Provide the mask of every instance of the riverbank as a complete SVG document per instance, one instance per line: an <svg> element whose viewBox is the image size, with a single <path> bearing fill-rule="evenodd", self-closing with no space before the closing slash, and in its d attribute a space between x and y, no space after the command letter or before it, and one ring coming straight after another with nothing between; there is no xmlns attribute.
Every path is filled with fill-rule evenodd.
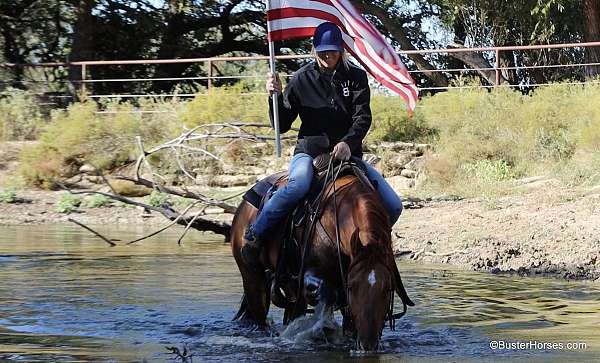
<svg viewBox="0 0 600 363"><path fill-rule="evenodd" d="M582 279L600 281L600 186L583 188L568 187L556 179L542 177L530 178L515 181L515 186L504 196L488 198L475 198L441 197L422 199L409 196L427 194L420 190L423 175L420 167L424 146L414 144L411 150L395 150L376 167L386 171L391 185L405 197L405 210L393 233L394 250L399 258L432 263L452 264L461 268L496 273L514 273L526 275L547 275L570 279ZM0 203L0 225L45 225L68 224L71 218L87 225L121 225L158 227L169 223L163 216L140 208L112 202L105 206L92 208L85 202L68 214L59 211L59 204L67 192L16 188L16 203ZM231 174L217 177L202 176L213 183L221 179L218 195L237 195L247 187L239 185L241 181L250 185L264 173L270 173L286 164L286 159L262 169L256 167L232 168ZM5 143L1 150L0 183L8 181L18 168L17 154L23 143ZM229 214L211 214L206 217L230 222L233 216ZM94 176L84 176L88 188L101 188L100 184L90 183ZM383 145L388 149L403 148L410 144ZM141 201L148 202L147 197L141 197Z"/></svg>
<svg viewBox="0 0 600 363"><path fill-rule="evenodd" d="M540 275L574 279L600 280L600 188L594 188L585 192L562 187L554 180L525 184L518 194L499 198L493 202L481 199L466 199L438 198L430 200L411 199L405 200L406 209L393 232L394 249L399 258L434 263L451 264L462 268L495 273L507 272L528 275ZM140 208L113 205L108 207L90 208L80 207L70 214L58 213L56 207L65 192L29 190L19 190L18 195L23 201L19 203L0 203L0 225L28 224L32 225L69 224L68 217L88 225L142 225L154 227L168 224L167 220L160 215L146 212ZM219 219L231 220L231 215L219 215Z"/></svg>
<svg viewBox="0 0 600 363"><path fill-rule="evenodd" d="M547 275L573 279L586 279L600 281L600 188L596 187L586 191L564 188L556 180L546 180L524 185L518 194L502 197L492 202L480 199L468 199L456 201L433 201L423 204L422 208L406 210L394 231L396 253L403 258L435 263L447 263L470 269L488 271L495 273L508 272L526 275Z"/></svg>

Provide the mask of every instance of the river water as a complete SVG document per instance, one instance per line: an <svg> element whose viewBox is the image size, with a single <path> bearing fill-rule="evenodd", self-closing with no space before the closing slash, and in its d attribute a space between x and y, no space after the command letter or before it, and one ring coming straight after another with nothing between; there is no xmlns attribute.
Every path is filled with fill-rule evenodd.
<svg viewBox="0 0 600 363"><path fill-rule="evenodd" d="M396 325L396 331L384 330L382 353L366 356L352 356L350 342L335 344L324 342L294 343L279 337L271 337L230 320L237 310L242 290L240 277L228 246L218 237L195 232L188 236L181 247L176 244L180 231L168 232L134 245L111 247L78 227L0 227L0 361L53 362L99 361L104 362L147 362L182 361L166 347L186 348L192 362L277 362L284 359L294 362L361 362L532 361L581 362L600 361L600 285L555 279L492 275L437 266L401 263L400 269L409 294L416 304ZM105 226L96 228L106 235L127 241L142 235L148 231ZM275 329L281 331L281 310L273 308L270 314ZM502 345L512 344L512 349L502 349ZM496 343L500 349L490 349Z"/></svg>

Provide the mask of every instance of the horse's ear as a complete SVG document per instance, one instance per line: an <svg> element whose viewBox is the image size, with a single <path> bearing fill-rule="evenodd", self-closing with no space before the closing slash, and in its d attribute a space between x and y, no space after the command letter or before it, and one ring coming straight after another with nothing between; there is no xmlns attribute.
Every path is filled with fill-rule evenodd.
<svg viewBox="0 0 600 363"><path fill-rule="evenodd" d="M360 231L357 227L356 229L352 234L350 241L351 241L351 245L352 251L354 251L357 253L363 249L364 247L360 239Z"/></svg>

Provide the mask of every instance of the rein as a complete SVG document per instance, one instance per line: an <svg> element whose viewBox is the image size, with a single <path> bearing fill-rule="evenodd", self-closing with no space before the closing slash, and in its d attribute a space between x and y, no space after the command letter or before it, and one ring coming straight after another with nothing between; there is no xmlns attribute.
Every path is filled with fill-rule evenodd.
<svg viewBox="0 0 600 363"><path fill-rule="evenodd" d="M298 276L298 287L297 296L300 296L304 283L303 276L308 248L308 242L315 229L316 224L319 223L318 218L321 211L321 203L324 198L329 183L331 182L333 191L332 195L333 201L333 209L335 224L335 242L337 250L339 271L345 294L346 307L339 307L348 311L350 308L350 296L346 278L346 274L343 266L342 257L340 233L337 206L337 191L335 183L343 166L349 162L340 162L336 170L333 157L331 157L328 163L322 189L313 203L314 208L310 208L308 223L308 228L304 230L302 237L303 241L302 246L303 249L301 259L300 270ZM394 313L394 298L396 292L394 288L395 284L393 284L391 290L389 306L387 319L391 330L395 331L395 321L405 315L407 311L407 305L403 300L403 311L399 313ZM294 307L294 314L297 309L299 300L298 298ZM394 270L390 272L394 280L395 280ZM346 314L350 320L352 314Z"/></svg>
<svg viewBox="0 0 600 363"><path fill-rule="evenodd" d="M309 224L307 229L303 233L302 254L301 259L300 270L298 276L298 287L297 296L300 296L303 286L303 275L305 266L305 262L308 249L308 242L310 237L313 233L317 222L318 222L317 218L321 211L321 204L328 186L329 182L332 182L333 189L334 211L336 231L336 237L338 256L338 261L342 280L345 291L346 289L346 283L341 256L341 243L339 235L339 224L337 216L336 189L335 182L345 162L340 162L336 173L334 163L333 164L334 159L332 156L328 163L322 189L313 203L314 208L311 208L309 215ZM294 308L295 313L299 299L298 299Z"/></svg>

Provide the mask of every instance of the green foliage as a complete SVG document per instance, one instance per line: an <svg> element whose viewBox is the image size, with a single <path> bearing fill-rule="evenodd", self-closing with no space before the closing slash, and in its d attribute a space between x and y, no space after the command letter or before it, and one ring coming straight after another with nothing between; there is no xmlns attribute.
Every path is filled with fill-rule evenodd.
<svg viewBox="0 0 600 363"><path fill-rule="evenodd" d="M169 194L159 192L155 190L153 190L151 194L147 197L147 203L151 206L155 207L159 207L163 205L165 202L169 201Z"/></svg>
<svg viewBox="0 0 600 363"><path fill-rule="evenodd" d="M16 190L13 188L6 188L4 189L0 189L0 203L15 203L17 200Z"/></svg>
<svg viewBox="0 0 600 363"><path fill-rule="evenodd" d="M52 180L62 177L69 177L77 173L79 167L87 161L92 163L100 169L111 169L134 159L137 152L134 136L141 136L147 145L160 142L180 132L180 123L175 115L177 105L163 102L141 100L145 109L165 111L160 113L141 114L136 112L133 104L113 102L102 105L91 102L73 104L66 110L59 110L52 113L52 121L41 135L39 143L24 150L21 157L22 162L20 173L29 184L48 188L53 186ZM98 113L102 107L103 113Z"/></svg>
<svg viewBox="0 0 600 363"><path fill-rule="evenodd" d="M266 95L261 94L257 94L255 87L249 86L242 81L232 86L213 87L209 93L203 94L198 94L192 101L187 104L185 109L179 116L186 126L191 127L207 123L226 122L265 122L268 116L268 99Z"/></svg>
<svg viewBox="0 0 600 363"><path fill-rule="evenodd" d="M44 124L37 100L29 93L25 91L13 88L9 88L3 92L6 96L0 99L0 141L14 141L31 140L35 138L39 130Z"/></svg>
<svg viewBox="0 0 600 363"><path fill-rule="evenodd" d="M372 102L373 124L367 140L372 143L383 141L414 141L432 143L435 154L428 157L426 165L431 181L445 188L480 181L480 187L471 188L471 192L505 185L512 179L530 175L554 173L574 184L591 183L598 179L594 167L599 164L590 156L600 151L600 104L592 101L600 98L600 85L589 84L585 87L564 85L539 89L528 96L502 87L494 91L454 90L423 98L414 117L408 120L403 104L399 98L374 95ZM67 110L53 113L53 121L42 134L38 144L25 150L21 155L21 173L31 185L51 186L52 178L73 175L86 160L103 169L111 168L133 160L136 153L134 137L140 134L148 147L181 133L184 122L190 126L206 122L229 122L242 119L244 115L257 115L256 121L266 122L267 100L263 95L250 95L241 102L239 92L252 90L250 86L238 85L234 87L214 88L208 96L198 96L190 102L177 101L169 102L141 100L145 107L162 112L142 116L128 103L110 103L99 106L93 103L75 103ZM228 163L261 156L246 144L235 142L219 149L220 154ZM208 161L200 165L197 160L186 160L191 170L201 170L205 173L220 172L221 163ZM150 197L151 205L159 205L166 200L164 195L154 191ZM149 161L164 168L166 161L159 157ZM165 175L173 174L176 166L169 169L167 164ZM100 108L114 113L98 114ZM239 93L230 95L231 90Z"/></svg>
<svg viewBox="0 0 600 363"><path fill-rule="evenodd" d="M438 131L433 143L436 155L427 164L435 182L448 187L464 182L465 173L472 178L490 182L500 181L542 173L554 173L559 177L565 173L568 165L580 175L570 178L575 184L595 179L597 164L579 161L600 150L600 104L591 101L600 97L600 85L589 84L585 87L563 86L540 88L528 96L506 89L491 91L456 90L423 99L420 110L427 126Z"/></svg>
<svg viewBox="0 0 600 363"><path fill-rule="evenodd" d="M111 205L111 199L103 195L98 194L94 194L94 195L89 198L88 198L84 201L83 206L89 208L98 208L107 206Z"/></svg>
<svg viewBox="0 0 600 363"><path fill-rule="evenodd" d="M387 97L383 95L373 95L371 102L371 107L373 120L368 140L373 142L380 141L395 141L428 142L435 134L435 130L426 125L425 120L422 114L418 113L411 119L408 118L406 109L402 100L398 97Z"/></svg>
<svg viewBox="0 0 600 363"><path fill-rule="evenodd" d="M507 162L503 160L497 160L493 161L487 160L480 160L474 163L463 165L463 168L467 175L481 180L490 182L507 180L513 177L513 172Z"/></svg>
<svg viewBox="0 0 600 363"><path fill-rule="evenodd" d="M62 196L55 209L58 213L62 213L69 214L76 210L82 203L82 198L78 196L68 193L67 193Z"/></svg>

